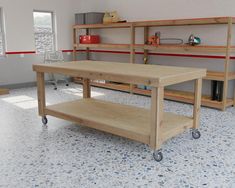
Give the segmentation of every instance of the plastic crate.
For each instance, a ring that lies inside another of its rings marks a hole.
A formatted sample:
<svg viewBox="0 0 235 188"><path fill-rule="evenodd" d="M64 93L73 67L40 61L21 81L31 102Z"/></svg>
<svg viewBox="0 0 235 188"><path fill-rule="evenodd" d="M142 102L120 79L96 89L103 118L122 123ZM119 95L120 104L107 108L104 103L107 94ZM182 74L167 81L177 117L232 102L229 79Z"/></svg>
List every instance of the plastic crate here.
<svg viewBox="0 0 235 188"><path fill-rule="evenodd" d="M85 13L79 13L75 14L75 24L80 25L85 24Z"/></svg>
<svg viewBox="0 0 235 188"><path fill-rule="evenodd" d="M85 16L85 24L102 24L103 22L104 13L100 12L88 12L90 13L86 13Z"/></svg>

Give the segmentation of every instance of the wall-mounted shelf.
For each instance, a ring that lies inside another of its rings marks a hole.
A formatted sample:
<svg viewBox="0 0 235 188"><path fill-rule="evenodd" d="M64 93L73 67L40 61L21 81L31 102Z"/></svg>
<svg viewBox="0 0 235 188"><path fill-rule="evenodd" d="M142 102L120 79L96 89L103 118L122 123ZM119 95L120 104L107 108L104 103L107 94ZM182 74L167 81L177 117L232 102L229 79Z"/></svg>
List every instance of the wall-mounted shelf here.
<svg viewBox="0 0 235 188"><path fill-rule="evenodd" d="M133 47L137 50L145 50L161 52L183 52L183 53L188 52L192 53L195 52L202 52L224 53L226 52L226 46L201 46L203 45L198 46L180 45L161 45L157 46L149 45L137 44ZM107 48L114 49L130 49L130 44L116 44L106 43L103 43L99 44L74 44L74 47L81 48L104 48L109 49ZM231 52L235 52L235 46L232 46L231 48Z"/></svg>
<svg viewBox="0 0 235 188"><path fill-rule="evenodd" d="M171 90L167 89L169 90L165 90L165 94L164 98L170 100L182 102L186 103L193 104L194 100L194 96L192 92L180 91L175 90ZM108 83L91 82L91 85L97 87L115 90L127 92L130 92L130 86L126 84ZM219 109L221 108L222 102L214 101L216 100L211 100L210 96L203 95L202 98L202 106L204 106ZM149 90L145 90L134 87L132 92L135 94L143 95L147 96L151 96L151 91ZM233 99L229 99L228 97L226 104L226 107L233 105ZM74 82L75 81L77 83L82 83L81 80L75 78Z"/></svg>
<svg viewBox="0 0 235 188"><path fill-rule="evenodd" d="M102 24L92 24L78 25L74 25L73 28L76 29L95 29L110 28L126 28L131 27L132 23L131 22L128 22L124 23L118 23Z"/></svg>
<svg viewBox="0 0 235 188"><path fill-rule="evenodd" d="M121 23L101 24L92 24L78 25L74 25L73 28L76 29L92 29L111 28L127 28L132 26L137 27L148 27L167 26L175 26L194 25L201 25L220 24L227 24L228 22L228 17L216 17L212 18L202 18L186 19L166 20L159 20L141 21L131 22ZM235 17L231 17L232 21L232 23L235 23Z"/></svg>
<svg viewBox="0 0 235 188"><path fill-rule="evenodd" d="M156 46L150 45L136 44L135 47L136 50L140 50L138 49L145 50L161 52L173 52L192 53L196 52L207 53L225 53L227 48L225 47L227 46L205 46L201 45L197 46L183 45L162 45ZM235 46L231 47L231 52L235 52Z"/></svg>
<svg viewBox="0 0 235 188"><path fill-rule="evenodd" d="M227 24L228 22L228 17L213 17L211 18L203 18L185 19L165 20L161 20L145 21L132 22L135 27L149 27L166 26L176 26L193 25L203 25L220 24ZM235 17L231 17L232 21L232 23L235 23Z"/></svg>
<svg viewBox="0 0 235 188"><path fill-rule="evenodd" d="M129 49L130 47L130 45L128 44L75 44L76 47L81 48L96 48L101 49L99 48L104 49Z"/></svg>
<svg viewBox="0 0 235 188"><path fill-rule="evenodd" d="M224 72L208 71L207 72L207 76L202 79L209 80L224 81L225 81L226 78L225 77ZM235 72L229 72L228 75L228 80L234 80L235 78Z"/></svg>
<svg viewBox="0 0 235 188"><path fill-rule="evenodd" d="M232 27L235 22L235 17L214 17L212 18L203 18L187 19L165 20L140 21L123 23L103 24L81 25L77 25L73 26L74 52L74 59L76 59L77 50L81 48L85 48L87 55L87 59L89 59L89 48L104 49L113 49L117 50L126 49L130 54L130 63L135 63L135 51L142 52L144 53L145 64L147 61L150 51L156 52L165 53L173 52L179 54L184 53L202 53L223 54L225 55L224 68L225 69L218 72L208 70L207 75L203 80L210 80L223 81L223 102L213 101L207 96L203 97L202 102L203 105L206 106L219 109L224 110L229 106L235 106L235 94L233 99L227 99L228 94L228 82L231 80L235 80L235 70L230 70L230 58L231 52L235 52L235 46L232 46ZM212 24L216 25L221 24L227 25L227 42L224 46L206 45L193 46L187 45L161 45L157 46L147 45L144 43L147 41L149 34L149 27L168 26L176 26L199 25L210 25ZM81 29L86 29L87 34L89 34L90 29L101 29L103 28L125 28L129 31L131 40L129 44L79 44L77 40L77 32ZM133 86L124 85L119 84L115 85L108 83L102 84L96 84L96 86L102 87L107 86L104 88L114 89L124 91L130 91L131 93L135 93L142 94L149 91L139 89ZM184 97L179 97L178 92L172 92L170 97L164 96L168 99L174 100L182 102L190 103L191 99L189 93L185 92L180 95ZM144 39L143 44L135 44L135 29L138 27L144 27Z"/></svg>

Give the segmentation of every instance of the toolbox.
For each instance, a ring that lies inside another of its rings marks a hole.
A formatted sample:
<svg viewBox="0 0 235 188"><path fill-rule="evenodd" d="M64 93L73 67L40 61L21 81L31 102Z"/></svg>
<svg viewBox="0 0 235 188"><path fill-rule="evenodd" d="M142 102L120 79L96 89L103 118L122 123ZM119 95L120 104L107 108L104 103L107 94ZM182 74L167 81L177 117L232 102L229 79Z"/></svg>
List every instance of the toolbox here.
<svg viewBox="0 0 235 188"><path fill-rule="evenodd" d="M79 13L75 14L75 24L79 25L86 24L102 24L103 22L104 13L100 12L90 12L86 13Z"/></svg>

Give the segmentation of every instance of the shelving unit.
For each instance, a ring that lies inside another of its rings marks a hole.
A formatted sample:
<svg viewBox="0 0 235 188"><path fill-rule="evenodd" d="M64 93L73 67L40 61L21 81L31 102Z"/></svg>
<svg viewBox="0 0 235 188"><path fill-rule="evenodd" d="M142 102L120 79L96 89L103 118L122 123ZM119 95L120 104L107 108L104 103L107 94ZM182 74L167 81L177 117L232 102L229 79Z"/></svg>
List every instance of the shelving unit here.
<svg viewBox="0 0 235 188"><path fill-rule="evenodd" d="M149 52L156 52L167 53L172 52L180 54L181 53L217 53L225 55L224 64L224 70L220 72L212 71L207 71L207 76L202 79L206 80L210 80L223 81L223 101L221 102L211 100L209 96L202 96L202 105L204 106L225 110L227 107L235 105L235 94L233 99L228 99L227 96L228 88L228 84L230 80L235 80L235 70L231 71L229 67L230 67L230 56L232 52L235 52L235 46L232 46L232 27L235 22L235 17L216 17L214 18L204 18L188 19L166 20L143 21L135 22L122 23L104 24L82 25L75 25L73 28L73 48L74 60L76 60L77 54L77 49L86 49L87 59L89 59L89 51L91 48L98 49L104 49L127 50L130 54L130 63L135 63L135 57L136 51L142 51L144 54L144 63L148 63ZM221 24L227 25L227 41L226 45L222 46L217 46L209 45L205 46L201 45L197 46L181 45L161 45L157 46L147 45L144 43L147 41L149 34L149 27L172 26L204 25L216 25ZM129 30L130 40L129 44L79 44L77 40L77 34L79 30L85 29L87 34L89 34L90 29L100 29L102 28L125 28ZM107 84L98 83L94 82L92 85L100 87L124 91L132 93L148 95L149 91L147 90L142 90L137 88L133 85L130 87L126 85L106 83ZM188 92L180 92L171 90L169 95L167 95L168 92L165 93L165 98L168 99L188 103L192 103L194 97ZM140 27L144 28L144 39L143 44L136 44L135 41L136 34L135 29ZM76 78L75 81L80 82Z"/></svg>

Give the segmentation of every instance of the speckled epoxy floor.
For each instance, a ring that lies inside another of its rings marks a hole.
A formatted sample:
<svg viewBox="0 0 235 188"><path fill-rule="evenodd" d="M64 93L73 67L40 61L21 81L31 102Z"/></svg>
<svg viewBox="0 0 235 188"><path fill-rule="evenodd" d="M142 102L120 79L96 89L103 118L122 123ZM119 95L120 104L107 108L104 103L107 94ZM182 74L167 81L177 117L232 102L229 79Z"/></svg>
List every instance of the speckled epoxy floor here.
<svg viewBox="0 0 235 188"><path fill-rule="evenodd" d="M151 151L147 145L84 127L77 126L73 123L50 117L48 127L42 126L41 121L37 114L36 88L27 88L25 89L12 90L10 95L0 96L0 187L24 188L29 187L77 187L82 188L105 187L144 187L148 188L163 187L207 187L220 187L231 188L235 187L235 108L230 108L224 112L202 107L201 128L202 137L198 140L193 140L189 131L170 140L163 145L164 160L158 163L153 160ZM150 98L141 96L135 96L115 91L93 88L92 93L95 98L148 108L150 104ZM73 84L68 88L60 84L58 91L54 91L51 86L47 86L47 99L48 104L81 98L82 92L80 85ZM175 102L165 101L165 110L189 116L192 112L192 106Z"/></svg>

